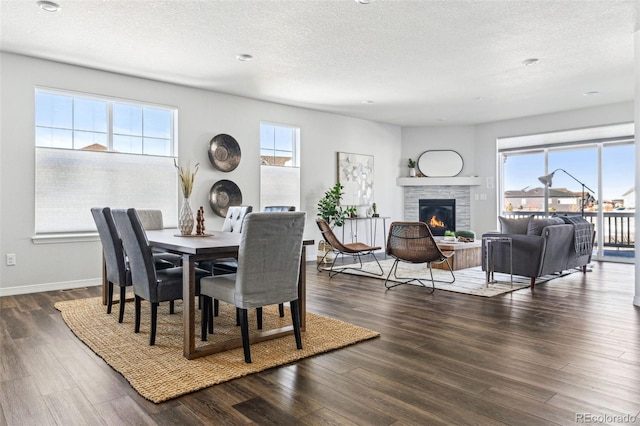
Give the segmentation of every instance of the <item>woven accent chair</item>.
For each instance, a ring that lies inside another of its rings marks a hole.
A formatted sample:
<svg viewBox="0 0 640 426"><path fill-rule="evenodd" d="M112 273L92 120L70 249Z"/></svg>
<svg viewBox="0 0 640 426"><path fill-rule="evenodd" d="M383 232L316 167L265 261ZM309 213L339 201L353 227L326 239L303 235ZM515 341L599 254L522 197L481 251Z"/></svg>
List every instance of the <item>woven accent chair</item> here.
<svg viewBox="0 0 640 426"><path fill-rule="evenodd" d="M403 284L407 284L416 281L426 288L428 288L419 278L401 277L396 276L399 262L404 262L416 264L427 263L431 278L431 294L435 289L435 281L433 277L432 264L437 264L446 263L452 276L452 281L438 281L450 284L455 281L455 277L449 261L449 258L453 255L453 251L443 251L438 247L430 230L426 224L422 222L393 222L390 226L387 242L386 251L387 255L392 256L395 260L384 283L385 287L389 289ZM389 285L389 279L393 273L395 279L400 279L409 278L404 281Z"/></svg>
<svg viewBox="0 0 640 426"><path fill-rule="evenodd" d="M212 317L206 313L211 309L212 299L219 300L233 305L240 310L240 322L245 362L251 363L250 342L247 314L248 309L256 308L260 312L263 306L272 305L289 302L291 309L292 321L297 349L302 349L298 299L298 284L305 219L305 212L260 212L247 214L238 252L238 266L237 273L203 278L201 282L202 295L206 296L202 316L202 333L213 332L213 324L206 325L206 321L212 321Z"/></svg>
<svg viewBox="0 0 640 426"><path fill-rule="evenodd" d="M316 222L322 234L323 238L332 248L332 253L334 253L334 259L329 270L329 277L331 278L340 273L348 269L355 270L377 276L382 276L384 272L374 252L381 249L381 247L370 246L361 242L348 243L344 244L336 237L328 223L322 218L316 218ZM358 259L359 267L349 266L351 265L341 266L337 269L334 268L338 255L349 255ZM379 273L375 272L370 272L362 269L362 261L361 256L371 255L375 261L380 271ZM317 266L317 270L320 272L327 269L320 268L329 252L327 252Z"/></svg>
<svg viewBox="0 0 640 426"><path fill-rule="evenodd" d="M129 266L131 273L131 280L135 297L135 327L134 332L138 333L140 329L141 300L145 299L151 303L151 318L150 345L154 346L157 323L157 310L160 302L168 301L172 302L183 297L183 267L176 267L160 270L156 270L151 248L148 242L146 234L135 209L113 209L112 214L118 231L121 237L126 254L129 260ZM202 277L209 275L208 271L196 269L195 273L197 286ZM170 303L170 313L173 313L173 303Z"/></svg>

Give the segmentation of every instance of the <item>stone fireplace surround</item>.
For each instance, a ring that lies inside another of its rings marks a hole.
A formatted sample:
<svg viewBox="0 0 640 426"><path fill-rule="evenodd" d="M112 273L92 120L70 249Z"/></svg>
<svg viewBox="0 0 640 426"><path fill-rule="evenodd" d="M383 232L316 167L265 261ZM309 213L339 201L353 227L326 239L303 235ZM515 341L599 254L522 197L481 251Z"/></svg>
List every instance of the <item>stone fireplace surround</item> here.
<svg viewBox="0 0 640 426"><path fill-rule="evenodd" d="M470 216L470 186L462 185L429 185L427 186L404 186L404 217L405 221L419 221L419 199L456 199L456 230L470 230Z"/></svg>

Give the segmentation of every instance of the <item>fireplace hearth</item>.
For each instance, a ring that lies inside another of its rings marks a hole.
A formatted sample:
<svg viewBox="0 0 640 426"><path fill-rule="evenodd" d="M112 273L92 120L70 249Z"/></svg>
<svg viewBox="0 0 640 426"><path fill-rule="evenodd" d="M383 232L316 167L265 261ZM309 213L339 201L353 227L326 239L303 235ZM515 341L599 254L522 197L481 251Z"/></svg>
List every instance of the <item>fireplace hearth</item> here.
<svg viewBox="0 0 640 426"><path fill-rule="evenodd" d="M455 215L456 211L456 199L419 199L419 221L426 223L434 236L443 236L446 231L456 231L456 219Z"/></svg>

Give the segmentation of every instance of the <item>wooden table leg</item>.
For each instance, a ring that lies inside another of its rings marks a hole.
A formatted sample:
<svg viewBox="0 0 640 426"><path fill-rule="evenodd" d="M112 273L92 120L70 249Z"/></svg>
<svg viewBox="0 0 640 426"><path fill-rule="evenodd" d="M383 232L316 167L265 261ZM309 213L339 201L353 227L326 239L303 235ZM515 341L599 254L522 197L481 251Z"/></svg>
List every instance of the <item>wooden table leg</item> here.
<svg viewBox="0 0 640 426"><path fill-rule="evenodd" d="M195 297L195 267L193 257L185 253L183 256L183 326L184 330L183 351L183 355L188 359L193 359L195 352L195 305L194 301Z"/></svg>

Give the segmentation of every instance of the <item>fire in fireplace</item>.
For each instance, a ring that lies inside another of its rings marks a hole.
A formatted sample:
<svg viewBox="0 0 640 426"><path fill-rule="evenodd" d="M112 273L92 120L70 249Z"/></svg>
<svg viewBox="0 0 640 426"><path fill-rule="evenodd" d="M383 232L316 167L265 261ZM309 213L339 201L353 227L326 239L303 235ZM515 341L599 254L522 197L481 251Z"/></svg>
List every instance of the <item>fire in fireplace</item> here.
<svg viewBox="0 0 640 426"><path fill-rule="evenodd" d="M427 224L434 236L443 236L446 231L455 231L455 199L419 199L419 220Z"/></svg>

